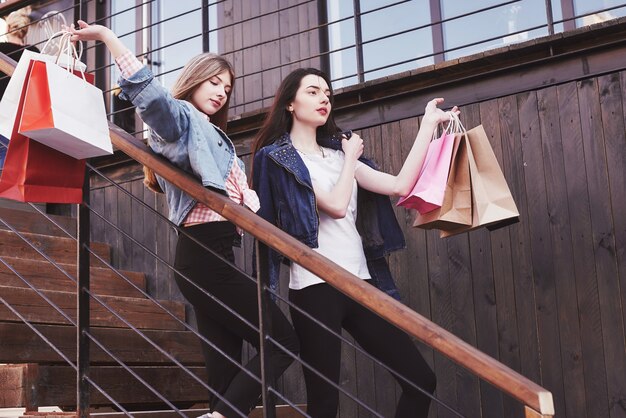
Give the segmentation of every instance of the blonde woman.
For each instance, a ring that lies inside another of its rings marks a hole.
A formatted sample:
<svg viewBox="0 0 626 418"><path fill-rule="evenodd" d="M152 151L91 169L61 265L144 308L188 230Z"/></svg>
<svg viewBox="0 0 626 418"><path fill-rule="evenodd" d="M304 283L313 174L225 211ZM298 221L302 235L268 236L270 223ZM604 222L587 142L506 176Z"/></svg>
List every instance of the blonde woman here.
<svg viewBox="0 0 626 418"><path fill-rule="evenodd" d="M241 160L236 156L234 145L223 130L226 126L228 107L234 81L234 72L230 63L218 55L205 53L192 58L185 66L170 93L160 86L153 76L108 28L79 21L79 29L71 28L73 41L99 40L107 46L122 73L119 83L122 98L133 103L142 119L151 127L148 143L152 150L168 159L173 164L195 176L204 186L221 193L255 211L260 207L255 192L249 189ZM242 345L244 340L258 348L260 339L257 331L207 296L199 287L216 297L258 328L258 311L256 287L249 279L214 255L204 250L186 235L180 234L177 242L175 268L191 280L175 274L177 285L195 310L199 332L237 362L241 360ZM237 232L234 225L163 178L153 175L145 179L154 188L156 181L167 197L170 221L184 228L187 233L229 261L234 263L233 242ZM261 387L258 382L211 347L204 344L208 383L215 393L208 395L211 411L206 417L224 417L247 416L259 399ZM299 348L292 326L276 305L271 304L270 312L274 339L297 356ZM290 356L274 347L269 354L275 376L279 376L293 360ZM260 377L260 360L257 354L245 366L248 372Z"/></svg>

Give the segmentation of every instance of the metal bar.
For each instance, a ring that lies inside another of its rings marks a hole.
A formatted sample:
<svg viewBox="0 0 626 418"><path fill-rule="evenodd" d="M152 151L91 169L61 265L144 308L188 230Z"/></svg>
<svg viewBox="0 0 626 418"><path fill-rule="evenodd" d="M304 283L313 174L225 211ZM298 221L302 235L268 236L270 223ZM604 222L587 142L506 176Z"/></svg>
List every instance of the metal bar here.
<svg viewBox="0 0 626 418"><path fill-rule="evenodd" d="M434 64L439 63L445 60L444 50L445 48L442 24L442 16L440 0L430 0L430 10L431 22L439 22L437 23L433 23L431 27L434 58Z"/></svg>
<svg viewBox="0 0 626 418"><path fill-rule="evenodd" d="M355 39L356 52L357 70L359 84L364 82L364 61L362 43L362 30L361 19L360 4L360 0L353 0L354 8L354 17Z"/></svg>
<svg viewBox="0 0 626 418"><path fill-rule="evenodd" d="M546 15L548 31L549 35L554 35L554 28L552 2L552 0L545 0L546 8Z"/></svg>
<svg viewBox="0 0 626 418"><path fill-rule="evenodd" d="M275 397L270 393L269 388L274 387L276 377L273 372L271 361L268 357L268 354L271 350L271 342L268 337L271 333L271 322L269 316L269 305L273 303L270 299L268 294L265 290L269 284L269 268L267 257L264 256L268 250L267 246L257 240L256 242L257 282L257 290L259 321L259 327L261 370L263 413L264 418L276 418Z"/></svg>
<svg viewBox="0 0 626 418"><path fill-rule="evenodd" d="M209 16L209 0L202 0L201 6L202 20L202 52L210 52L209 31L210 27Z"/></svg>
<svg viewBox="0 0 626 418"><path fill-rule="evenodd" d="M325 73L330 75L330 62L329 53L330 47L329 40L329 36L327 28L328 24L328 4L327 0L319 0L317 4L318 6L317 10L318 16L318 29L319 47L319 51L324 54L320 58L320 69Z"/></svg>
<svg viewBox="0 0 626 418"><path fill-rule="evenodd" d="M77 227L77 270L78 274L77 291L77 364L78 368L77 377L77 415L81 418L88 418L90 406L89 385L88 381L90 360L89 358L90 342L86 335L89 331L90 323L90 300L89 296L90 280L90 213L88 208L90 191L89 182L89 169L86 169L83 190L83 204L78 204Z"/></svg>
<svg viewBox="0 0 626 418"><path fill-rule="evenodd" d="M564 22L564 31L572 30L576 28L575 20L576 16L574 8L573 0L561 0L562 18Z"/></svg>

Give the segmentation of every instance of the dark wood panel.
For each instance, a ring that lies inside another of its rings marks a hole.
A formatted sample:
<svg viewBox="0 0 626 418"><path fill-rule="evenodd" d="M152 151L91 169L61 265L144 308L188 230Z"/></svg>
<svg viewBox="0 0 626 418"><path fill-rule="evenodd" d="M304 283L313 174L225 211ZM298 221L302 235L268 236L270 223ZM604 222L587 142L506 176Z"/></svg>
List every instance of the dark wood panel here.
<svg viewBox="0 0 626 418"><path fill-rule="evenodd" d="M581 81L579 94L581 106L581 127L589 196L593 249L599 300L604 353L606 372L606 389L608 393L608 399L615 399L621 391L622 383L616 381L616 373L624 375L624 346L615 345L614 341L624 341L624 328L615 318L621 317L621 311L619 293L615 291L618 287L618 278L614 231L611 217L610 194L607 172L607 165L604 142L598 80ZM620 416L619 408L610 401L609 412L610 416Z"/></svg>
<svg viewBox="0 0 626 418"><path fill-rule="evenodd" d="M510 228L502 228L491 233L492 253L491 255L493 266L495 293L496 298L498 349L500 361L515 370L521 371L520 346L520 340L518 330L518 316L524 314L528 310L534 313L534 303L526 302L523 306L517 307L516 300L516 286L514 270L514 258L518 255L514 254ZM492 103L496 110L494 126L490 125L491 117L485 116L484 123L491 127L487 132L496 154L514 197L522 194L515 189L513 181L517 172L514 165L515 161L512 157L513 147L511 143L514 139L512 131L514 121L510 118L512 101L502 101L497 99L486 103ZM502 404L503 412L502 416L521 416L521 411L516 402L509 397L503 397ZM516 199L519 208L521 202ZM485 104L481 109L489 105Z"/></svg>
<svg viewBox="0 0 626 418"><path fill-rule="evenodd" d="M565 178L565 185L567 189L570 223L573 229L572 234L573 263L578 303L578 314L582 337L582 358L585 377L586 409L587 417L608 416L606 398L607 394L605 369L598 292L595 268L592 262L593 252L591 237L591 222L586 174L582 168L585 164L581 126L581 118L587 117L584 102L579 102L578 83L568 83L557 88L560 112L565 116L560 118L563 143Z"/></svg>
<svg viewBox="0 0 626 418"><path fill-rule="evenodd" d="M538 110L536 93L530 92L517 95L519 114L522 150L524 161L524 174L526 191L529 203L528 208L528 224L530 231L530 250L532 258L533 274L533 280L535 287L535 301L537 310L539 343L542 363L561 365L559 329L558 325L556 295L552 249L550 245L550 230L547 215L547 203ZM547 367L541 369L541 383L553 393L556 412L559 416L565 413L563 401L563 379L561 367Z"/></svg>
<svg viewBox="0 0 626 418"><path fill-rule="evenodd" d="M593 142L604 147L604 154L606 171L597 169L603 166L601 161L594 162L597 174L606 175L605 184L597 191L602 191L603 197L611 205L596 203L603 208L599 220L595 215L592 222L601 230L601 237L598 245L603 249L596 251L596 262L601 265L598 269L599 286L601 298L603 325L603 333L607 363L607 382L609 399L626 399L626 389L623 378L626 374L626 365L625 346L616 342L626 342L624 331L624 322L619 320L620 316L624 317L624 282L626 263L624 254L626 229L623 212L626 207L626 140L621 91L620 74L616 73L598 78L600 113L603 130L603 144L597 139ZM615 403L610 402L610 412L612 417L624 416L626 411ZM612 244L610 238L611 234L613 238ZM621 293L615 290L621 288Z"/></svg>
<svg viewBox="0 0 626 418"><path fill-rule="evenodd" d="M511 238L512 266L513 280L515 287L515 304L517 311L520 366L519 372L535 382L541 381L537 324L537 319L533 280L533 268L530 252L530 242L528 204L528 198L526 194L524 172L524 161L522 152L520 126L517 101L513 95L499 100L502 145L504 165L510 167L507 173L507 180L520 213L521 222L509 228Z"/></svg>
<svg viewBox="0 0 626 418"><path fill-rule="evenodd" d="M476 278L474 284L476 327L476 339L477 347L487 354L495 358L499 358L498 307L504 305L498 298L498 283L507 279L501 274L502 270L501 265L506 265L510 270L510 257L494 258L493 254L501 250L497 247L501 241L496 237L504 235L508 238L508 230L498 230L490 234L483 233L478 238L484 239L482 243L475 239L471 241L472 255L472 276ZM480 121L484 128L496 156L502 168L502 149L498 108L498 104L496 100L479 104ZM502 393L486 382L481 382L480 386L483 417L504 417ZM483 262L475 263L475 259Z"/></svg>
<svg viewBox="0 0 626 418"><path fill-rule="evenodd" d="M557 89L553 87L537 91L538 107L541 135L546 193L546 213L549 229L556 294L557 310L561 348L561 365L563 372L563 381L567 383L568 396L564 396L565 408L564 413L569 417L585 417L585 379L582 361L582 352L576 292L576 287L572 280L574 274L570 221L567 203L567 190L563 186L565 173Z"/></svg>

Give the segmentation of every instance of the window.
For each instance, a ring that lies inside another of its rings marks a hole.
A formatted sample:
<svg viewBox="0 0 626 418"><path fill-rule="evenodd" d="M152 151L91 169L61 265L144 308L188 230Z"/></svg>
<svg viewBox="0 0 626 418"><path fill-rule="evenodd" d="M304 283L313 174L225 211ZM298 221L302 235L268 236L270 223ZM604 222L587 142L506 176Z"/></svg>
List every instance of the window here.
<svg viewBox="0 0 626 418"><path fill-rule="evenodd" d="M337 88L424 66L445 60L449 60L559 32L619 17L626 15L626 3L622 0L525 0L480 0L470 1L448 0L369 0L335 1L326 0L327 10L329 45L328 59L333 86Z"/></svg>

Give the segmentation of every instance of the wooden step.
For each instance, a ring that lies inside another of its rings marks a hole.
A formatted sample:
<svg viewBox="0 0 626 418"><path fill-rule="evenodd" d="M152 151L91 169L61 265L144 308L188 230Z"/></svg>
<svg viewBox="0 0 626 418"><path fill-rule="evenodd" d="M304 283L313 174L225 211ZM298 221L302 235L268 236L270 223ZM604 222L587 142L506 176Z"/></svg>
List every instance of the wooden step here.
<svg viewBox="0 0 626 418"><path fill-rule="evenodd" d="M10 226L19 231L41 234L66 237L65 233L41 214L28 206L28 209L24 208L24 210L0 207L0 218L9 224ZM47 214L47 216L51 218L74 236L76 236L76 219L70 217ZM5 230L9 229L3 222L0 222L0 229Z"/></svg>
<svg viewBox="0 0 626 418"><path fill-rule="evenodd" d="M12 267L34 286L38 289L71 292L75 292L76 284L63 273L46 261L39 261L4 256L4 261ZM131 297L142 297L140 292L127 281L108 268L90 267L90 288L97 294ZM5 265L0 262L0 283L5 286L28 287L26 283ZM144 273L121 271L128 280L141 289L145 290L146 281ZM59 266L76 279L76 264L60 264Z"/></svg>
<svg viewBox="0 0 626 418"><path fill-rule="evenodd" d="M76 263L77 255L77 242L71 238L51 236L29 233L21 233L24 237L56 262L69 264ZM26 259L42 260L46 260L20 237L11 231L0 230L0 257L14 257ZM98 243L92 242L91 249L105 260L110 262L110 250L109 246L103 243ZM94 266L99 266L104 267L93 255L91 259Z"/></svg>
<svg viewBox="0 0 626 418"><path fill-rule="evenodd" d="M149 299L132 298L109 296L100 296L106 304L135 327L145 329L183 330L184 327ZM6 286L0 286L0 296L30 322L44 324L70 324L62 315L32 289ZM120 320L98 302L91 298L91 326L126 327ZM76 294L71 292L40 291L47 297L74 321L76 317ZM185 321L185 308L183 302L167 301L159 301L180 320ZM11 322L21 321L4 304L0 303L0 321Z"/></svg>
<svg viewBox="0 0 626 418"><path fill-rule="evenodd" d="M15 408L24 407L32 411L39 406L48 406L71 407L76 405L76 371L69 366L58 366L31 364L0 365L0 408ZM165 398L178 405L192 405L207 400L208 391L188 374L177 367L165 366L154 366L140 367L136 366L130 368L157 390ZM162 409L163 402L129 373L120 366L91 366L90 377L114 399L124 406L132 408L156 406L152 409ZM90 405L95 406L110 405L110 401L94 388L90 392ZM197 366L187 368L204 382L206 379L206 371L204 367Z"/></svg>
<svg viewBox="0 0 626 418"><path fill-rule="evenodd" d="M154 411L133 411L132 415L136 418L179 418L180 416L176 411L170 410L158 410ZM77 417L77 413L65 412L36 412L28 411L19 418L73 418ZM278 405L276 408L276 418L300 418L304 416L288 405ZM122 412L93 412L89 414L91 418L120 418L128 416ZM186 416L190 418L196 418L211 411L207 409L199 409L182 409L181 412ZM249 418L263 418L263 407L257 407L250 413ZM296 405L302 410L306 412L306 405Z"/></svg>
<svg viewBox="0 0 626 418"><path fill-rule="evenodd" d="M0 323L0 363L39 363L52 364L65 362L62 358L42 339L24 323ZM127 364L155 365L174 364L143 338L130 329L93 327L90 333L111 352L122 361ZM142 330L143 334L177 360L184 364L202 366L204 362L199 338L189 331ZM37 325L36 328L54 345L71 360L76 360L76 328L72 326L52 325ZM113 359L92 342L90 348L90 359L93 364L106 365L117 364Z"/></svg>

